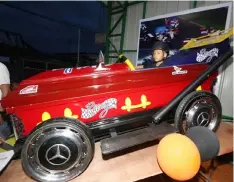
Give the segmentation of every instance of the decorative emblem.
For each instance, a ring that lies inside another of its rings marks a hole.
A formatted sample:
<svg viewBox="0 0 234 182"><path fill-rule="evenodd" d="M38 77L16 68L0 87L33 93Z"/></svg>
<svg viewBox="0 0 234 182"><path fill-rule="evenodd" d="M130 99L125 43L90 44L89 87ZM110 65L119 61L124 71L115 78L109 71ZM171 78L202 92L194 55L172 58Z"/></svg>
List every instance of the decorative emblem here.
<svg viewBox="0 0 234 182"><path fill-rule="evenodd" d="M181 70L183 69L176 66L173 66L173 67L175 71L171 73L173 74L171 75L183 74L187 74L188 71L186 70Z"/></svg>
<svg viewBox="0 0 234 182"><path fill-rule="evenodd" d="M65 108L64 111L64 116L67 117L74 118L76 119L80 116L76 115L73 115L73 114L70 108ZM51 119L51 116L49 112L43 112L42 117L42 122L37 123L37 125L38 125L43 122L47 120Z"/></svg>
<svg viewBox="0 0 234 182"><path fill-rule="evenodd" d="M28 94L37 93L38 89L38 85L30 85L26 87L19 91L21 92L18 94Z"/></svg>
<svg viewBox="0 0 234 182"><path fill-rule="evenodd" d="M201 49L199 54L199 51L197 54L196 60L197 62L201 62L206 61L204 62L209 63L212 59L214 57L218 57L219 50L218 48L214 48L209 51L206 51L206 49Z"/></svg>
<svg viewBox="0 0 234 182"><path fill-rule="evenodd" d="M86 119L90 118L97 114L100 110L102 112L99 114L99 118L104 118L108 112L109 110L114 108L117 109L117 99L115 98L111 98L107 100L106 100L102 103L98 104L97 105L94 101L89 103L85 106L87 108L81 108L82 114L81 113L81 118Z"/></svg>
<svg viewBox="0 0 234 182"><path fill-rule="evenodd" d="M46 156L45 156L47 161L51 164L54 165L62 165L66 163L70 158L71 156L71 152L69 148L63 144L55 144L49 148L46 152Z"/></svg>
<svg viewBox="0 0 234 182"><path fill-rule="evenodd" d="M205 125L209 124L209 116L207 112L204 112L200 113L197 119L197 123L201 126L207 126Z"/></svg>
<svg viewBox="0 0 234 182"><path fill-rule="evenodd" d="M64 70L64 74L68 74L72 73L73 68L65 68Z"/></svg>
<svg viewBox="0 0 234 182"><path fill-rule="evenodd" d="M149 101L147 101L147 97L144 95L142 95L141 98L141 103L136 105L132 105L132 102L130 98L128 96L125 100L125 105L120 108L123 110L127 110L129 112L133 109L140 108L144 108L144 109L149 105L152 103Z"/></svg>

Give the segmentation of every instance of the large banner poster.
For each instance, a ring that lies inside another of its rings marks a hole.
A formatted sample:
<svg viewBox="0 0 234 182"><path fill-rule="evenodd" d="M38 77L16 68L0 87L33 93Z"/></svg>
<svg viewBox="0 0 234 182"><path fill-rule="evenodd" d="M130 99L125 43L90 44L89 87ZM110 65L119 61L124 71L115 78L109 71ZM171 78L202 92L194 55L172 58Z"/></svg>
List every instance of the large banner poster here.
<svg viewBox="0 0 234 182"><path fill-rule="evenodd" d="M212 45L204 47L199 47L195 49L186 50L182 51L180 49L192 38L197 38L206 35L210 33L216 33L221 30L228 29L230 25L231 11L232 3L223 3L218 5L212 6L193 9L171 14L164 15L140 20L137 56L136 64L137 66L141 65L150 60L153 61L155 60L153 56L153 45L157 42L163 42L167 44L169 48L168 56L165 60L167 64L161 64L165 67L166 66L200 63L206 62L206 63L210 62L226 51L228 44L224 42L218 45Z"/></svg>

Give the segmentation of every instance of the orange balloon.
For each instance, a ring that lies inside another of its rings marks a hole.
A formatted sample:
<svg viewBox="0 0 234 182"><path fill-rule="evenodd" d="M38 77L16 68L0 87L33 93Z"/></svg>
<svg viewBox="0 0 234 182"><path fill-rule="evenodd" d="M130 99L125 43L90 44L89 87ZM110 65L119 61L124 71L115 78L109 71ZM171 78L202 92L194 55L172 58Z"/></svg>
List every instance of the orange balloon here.
<svg viewBox="0 0 234 182"><path fill-rule="evenodd" d="M181 181L183 181L191 179L196 175L199 170L201 162L201 159L199 151L197 147L191 139L184 135L175 133L176 134L170 134L166 136L162 139L158 145L157 150L157 157L158 163L163 172L173 179Z"/></svg>

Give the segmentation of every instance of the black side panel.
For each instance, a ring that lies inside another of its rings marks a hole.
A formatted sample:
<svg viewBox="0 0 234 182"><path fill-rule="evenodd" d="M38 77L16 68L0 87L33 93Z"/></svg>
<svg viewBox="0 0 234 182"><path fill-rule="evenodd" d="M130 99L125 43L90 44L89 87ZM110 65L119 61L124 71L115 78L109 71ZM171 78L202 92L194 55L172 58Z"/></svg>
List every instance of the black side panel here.
<svg viewBox="0 0 234 182"><path fill-rule="evenodd" d="M126 115L110 118L96 121L96 122L91 123L87 124L92 131L94 137L96 141L98 141L105 138L110 137L110 129L114 128L116 132L116 133L121 134L133 131L142 128L148 127L148 124L153 122L151 121L153 121L152 117L158 109L151 109L153 110L142 111L144 112L133 113ZM174 116L174 111L173 111L166 117L167 121L170 121Z"/></svg>
<svg viewBox="0 0 234 182"><path fill-rule="evenodd" d="M101 141L101 146L102 154L104 154L104 155L113 153L127 149L144 143L153 141L161 138L170 133L175 133L177 130L173 127L170 125L166 123L164 123L157 125L153 123L149 127L142 129L137 130L123 134L102 140Z"/></svg>

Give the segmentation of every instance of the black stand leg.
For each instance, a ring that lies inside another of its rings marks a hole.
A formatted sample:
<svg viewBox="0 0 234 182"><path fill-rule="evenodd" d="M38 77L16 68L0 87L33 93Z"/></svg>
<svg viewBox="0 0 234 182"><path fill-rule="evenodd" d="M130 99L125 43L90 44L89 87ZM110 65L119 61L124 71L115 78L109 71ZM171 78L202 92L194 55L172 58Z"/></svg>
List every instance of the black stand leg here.
<svg viewBox="0 0 234 182"><path fill-rule="evenodd" d="M206 169L201 166L201 167L198 173L198 177L204 180L204 182L209 182L213 181L211 179L211 174L216 167L215 164L215 159L212 159L208 168Z"/></svg>

